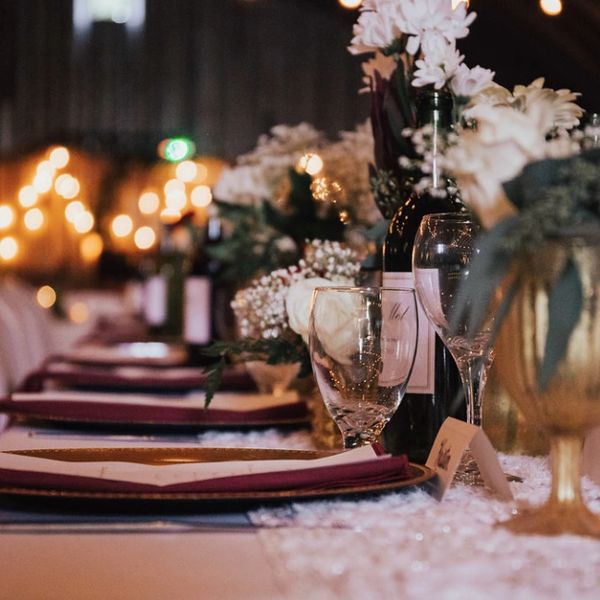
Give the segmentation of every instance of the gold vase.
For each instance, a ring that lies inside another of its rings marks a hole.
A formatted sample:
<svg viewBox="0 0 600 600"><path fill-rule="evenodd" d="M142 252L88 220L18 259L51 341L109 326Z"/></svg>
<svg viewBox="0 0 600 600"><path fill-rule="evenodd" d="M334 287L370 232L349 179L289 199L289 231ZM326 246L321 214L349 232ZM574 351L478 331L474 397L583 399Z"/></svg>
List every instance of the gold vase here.
<svg viewBox="0 0 600 600"><path fill-rule="evenodd" d="M584 437L589 430L600 423L600 235L565 235L547 243L514 266L513 275L519 283L518 291L496 341L496 369L502 383L529 422L542 430L550 440L552 467L552 486L549 501L539 509L521 511L515 518L500 524L517 533L556 535L566 533L600 537L600 518L591 513L583 504L580 491L580 461ZM541 389L538 382L550 319L549 308L549 293L570 259L576 266L582 283L583 305L580 317L570 337L563 357L545 388Z"/></svg>

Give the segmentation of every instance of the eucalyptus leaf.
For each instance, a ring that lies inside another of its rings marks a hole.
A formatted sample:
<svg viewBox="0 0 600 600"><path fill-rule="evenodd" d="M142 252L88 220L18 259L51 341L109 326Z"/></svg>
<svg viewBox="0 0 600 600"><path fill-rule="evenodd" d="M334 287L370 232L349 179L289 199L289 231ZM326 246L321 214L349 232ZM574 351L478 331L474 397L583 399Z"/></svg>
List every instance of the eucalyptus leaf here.
<svg viewBox="0 0 600 600"><path fill-rule="evenodd" d="M579 320L583 304L583 292L581 279L575 263L569 259L566 263L558 279L552 288L549 295L548 316L548 331L545 345L543 361L538 376L538 384L543 391L547 387L557 367L566 353L570 338Z"/></svg>

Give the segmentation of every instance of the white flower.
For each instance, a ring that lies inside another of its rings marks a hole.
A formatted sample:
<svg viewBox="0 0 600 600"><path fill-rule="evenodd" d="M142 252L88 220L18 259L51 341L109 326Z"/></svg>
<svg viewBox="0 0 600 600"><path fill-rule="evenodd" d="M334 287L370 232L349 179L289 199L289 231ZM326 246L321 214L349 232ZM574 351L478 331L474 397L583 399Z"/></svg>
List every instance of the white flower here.
<svg viewBox="0 0 600 600"><path fill-rule="evenodd" d="M254 165L241 165L236 167L224 169L218 181L213 190L215 197L220 200L228 203L240 205L256 205L269 196L270 190L266 184L266 180L261 169Z"/></svg>
<svg viewBox="0 0 600 600"><path fill-rule="evenodd" d="M490 227L498 220L515 211L502 192L501 185L517 176L528 162L542 158L546 148L545 133L541 125L545 118L543 114L524 114L510 107L498 106L480 105L472 109L471 116L477 120L477 130L463 130L458 137L458 143L448 150L444 158L445 166L457 180L463 199L475 210L485 227Z"/></svg>
<svg viewBox="0 0 600 600"><path fill-rule="evenodd" d="M402 35L403 31L400 27L402 23L398 16L398 0L366 0L361 7L361 13L353 29L354 36L348 49L353 54L359 54L367 52L373 52L385 48Z"/></svg>
<svg viewBox="0 0 600 600"><path fill-rule="evenodd" d="M492 85L495 74L493 71L477 66L473 68L469 68L465 64L461 64L457 69L451 81L450 86L455 95L465 97L473 97Z"/></svg>
<svg viewBox="0 0 600 600"><path fill-rule="evenodd" d="M293 331L302 336L303 340L308 343L310 309L313 291L318 287L337 287L345 285L352 285L353 281L349 280L337 282L322 278L309 278L297 282L291 285L286 298L286 307L289 326Z"/></svg>
<svg viewBox="0 0 600 600"><path fill-rule="evenodd" d="M469 32L469 27L476 17L476 13L467 14L466 6L462 2L453 10L451 0L399 0L398 15L403 32L410 35L406 49L411 55L416 55L426 36L432 33L440 34L448 43L454 43L456 39L465 38Z"/></svg>
<svg viewBox="0 0 600 600"><path fill-rule="evenodd" d="M439 34L431 33L426 36L423 41L423 58L415 62L416 69L412 83L413 87L422 87L428 85L432 85L437 89L441 89L446 83L456 72L464 57L460 55L455 46L454 42L448 42Z"/></svg>

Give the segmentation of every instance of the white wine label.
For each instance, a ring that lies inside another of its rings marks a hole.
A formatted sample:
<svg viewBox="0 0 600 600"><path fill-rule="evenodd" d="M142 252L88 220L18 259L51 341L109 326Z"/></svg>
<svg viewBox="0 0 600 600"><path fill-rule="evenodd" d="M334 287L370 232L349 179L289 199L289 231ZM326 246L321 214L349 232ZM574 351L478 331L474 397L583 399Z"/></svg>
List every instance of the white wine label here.
<svg viewBox="0 0 600 600"><path fill-rule="evenodd" d="M408 385L407 392L417 394L433 394L435 383L435 332L429 321L417 298L417 307L419 332L417 350L415 362ZM414 289L414 278L412 272L383 272L382 287L394 287Z"/></svg>
<svg viewBox="0 0 600 600"><path fill-rule="evenodd" d="M211 320L211 282L209 278L199 276L197 277L189 277L186 281L185 285L184 308L184 339L187 343L196 344L206 344L210 342L211 338L210 324Z"/></svg>
<svg viewBox="0 0 600 600"><path fill-rule="evenodd" d="M147 324L151 326L160 326L165 323L167 316L167 283L165 277L158 275L151 277L146 281L144 291L144 318Z"/></svg>

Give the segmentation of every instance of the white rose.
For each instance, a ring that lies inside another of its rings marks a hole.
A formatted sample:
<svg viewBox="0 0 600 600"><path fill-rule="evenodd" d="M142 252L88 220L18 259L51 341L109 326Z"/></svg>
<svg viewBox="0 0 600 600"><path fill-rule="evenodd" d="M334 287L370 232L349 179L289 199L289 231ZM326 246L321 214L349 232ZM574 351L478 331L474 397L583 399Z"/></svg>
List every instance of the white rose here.
<svg viewBox="0 0 600 600"><path fill-rule="evenodd" d="M334 282L330 280L322 278L309 278L295 282L290 287L286 299L286 307L289 325L292 330L302 336L303 340L308 343L309 320L311 303L313 290L318 287L338 287L346 285L353 285L351 280L338 281Z"/></svg>

